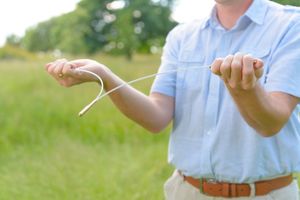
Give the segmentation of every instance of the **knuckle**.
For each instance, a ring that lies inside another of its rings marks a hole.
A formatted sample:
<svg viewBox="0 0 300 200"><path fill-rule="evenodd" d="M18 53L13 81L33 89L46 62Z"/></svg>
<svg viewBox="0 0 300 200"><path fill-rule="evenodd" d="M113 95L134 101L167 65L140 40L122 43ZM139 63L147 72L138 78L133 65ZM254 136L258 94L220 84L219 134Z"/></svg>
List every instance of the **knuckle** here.
<svg viewBox="0 0 300 200"><path fill-rule="evenodd" d="M232 68L235 69L241 69L242 68L241 63L240 61L234 60L231 65Z"/></svg>
<svg viewBox="0 0 300 200"><path fill-rule="evenodd" d="M228 55L228 57L227 55L225 59L228 60L226 59L231 59L235 56L231 54Z"/></svg>
<svg viewBox="0 0 300 200"><path fill-rule="evenodd" d="M219 63L223 61L224 59L219 57L215 59L215 62Z"/></svg>
<svg viewBox="0 0 300 200"><path fill-rule="evenodd" d="M69 62L68 63L67 61L66 66L69 66L67 67L71 69L75 68L74 64L73 64Z"/></svg>
<svg viewBox="0 0 300 200"><path fill-rule="evenodd" d="M251 83L253 82L249 82L245 84L242 84L242 89L247 90L251 89L253 84Z"/></svg>
<svg viewBox="0 0 300 200"><path fill-rule="evenodd" d="M239 56L237 57L241 56L245 55L245 54L241 52L237 52L233 55L236 57Z"/></svg>
<svg viewBox="0 0 300 200"><path fill-rule="evenodd" d="M250 85L248 84L243 84L242 87L242 89L246 90L250 89Z"/></svg>
<svg viewBox="0 0 300 200"><path fill-rule="evenodd" d="M244 55L243 58L244 61L254 60L255 59L251 56L253 55L248 54L246 55Z"/></svg>

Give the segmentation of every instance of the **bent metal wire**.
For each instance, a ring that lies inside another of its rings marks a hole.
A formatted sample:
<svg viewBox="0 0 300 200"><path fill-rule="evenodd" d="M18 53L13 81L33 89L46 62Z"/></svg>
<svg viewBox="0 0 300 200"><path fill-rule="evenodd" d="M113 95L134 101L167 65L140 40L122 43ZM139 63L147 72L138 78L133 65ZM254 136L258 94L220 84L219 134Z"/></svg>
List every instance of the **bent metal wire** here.
<svg viewBox="0 0 300 200"><path fill-rule="evenodd" d="M195 69L210 69L211 67L210 65L207 65L203 66L191 66L187 68L180 67L174 70L169 70L162 72L152 74L141 77L128 82L124 82L124 83L110 90L103 94L104 86L103 81L100 76L97 75L97 74L87 70L78 68L74 70L76 71L86 73L93 76L99 80L100 90L99 94L98 94L94 100L87 105L80 111L78 115L81 117L82 116L90 110L93 105L104 97L112 93L121 88L134 83L137 82L150 78L160 75L166 74L173 73L180 71Z"/></svg>

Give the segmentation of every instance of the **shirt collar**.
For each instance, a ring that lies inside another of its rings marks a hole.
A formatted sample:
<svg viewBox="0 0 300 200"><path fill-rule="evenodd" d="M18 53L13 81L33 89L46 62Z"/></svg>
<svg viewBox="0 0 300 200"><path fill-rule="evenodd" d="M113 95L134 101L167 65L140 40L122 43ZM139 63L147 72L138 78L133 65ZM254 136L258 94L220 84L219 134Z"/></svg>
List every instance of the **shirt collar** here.
<svg viewBox="0 0 300 200"><path fill-rule="evenodd" d="M214 22L215 21L217 20L216 11L215 5L211 10L210 15L208 15L208 16L204 18L204 21L201 27L201 29L204 29L208 27L208 25L211 25L211 27Z"/></svg>
<svg viewBox="0 0 300 200"><path fill-rule="evenodd" d="M252 21L257 24L262 25L264 21L267 10L267 2L264 0L253 0L253 2L244 15L245 16L246 16Z"/></svg>
<svg viewBox="0 0 300 200"><path fill-rule="evenodd" d="M252 4L250 6L244 15L240 17L242 18L245 16L246 16L252 21L260 25L263 24L267 10L267 4L266 0L253 0ZM203 29L207 28L208 25L211 25L213 27L214 27L219 23L217 19L216 12L216 8L215 5L211 11L210 15L205 18L201 27L201 29Z"/></svg>

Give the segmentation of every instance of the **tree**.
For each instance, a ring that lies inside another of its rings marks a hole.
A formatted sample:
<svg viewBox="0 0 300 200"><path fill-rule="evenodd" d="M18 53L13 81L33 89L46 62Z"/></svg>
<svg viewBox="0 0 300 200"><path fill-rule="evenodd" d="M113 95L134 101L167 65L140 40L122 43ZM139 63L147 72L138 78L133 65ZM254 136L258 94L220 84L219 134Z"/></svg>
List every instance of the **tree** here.
<svg viewBox="0 0 300 200"><path fill-rule="evenodd" d="M28 50L33 52L42 51L46 51L52 49L53 49L54 45L51 40L50 32L54 24L54 20L50 20L45 22L39 23L36 27L32 27L28 29L27 30L24 37L22 38L21 42L23 47Z"/></svg>
<svg viewBox="0 0 300 200"><path fill-rule="evenodd" d="M10 34L12 35L7 36L5 44L8 45L19 47L21 43L21 37L18 36L14 34Z"/></svg>
<svg viewBox="0 0 300 200"><path fill-rule="evenodd" d="M271 0L281 4L286 5L300 6L300 1L298 0Z"/></svg>
<svg viewBox="0 0 300 200"><path fill-rule="evenodd" d="M175 24L170 18L172 1L168 0L119 0L115 1L107 0L83 0L79 2L75 11L71 12L44 22L40 23L35 27L28 29L22 41L22 45L27 49L31 51L46 51L58 49L64 52L76 54L85 53L93 53L101 50L107 52L123 54L130 59L135 51L144 52L150 52L151 47L156 46L162 46L165 37L168 32Z"/></svg>

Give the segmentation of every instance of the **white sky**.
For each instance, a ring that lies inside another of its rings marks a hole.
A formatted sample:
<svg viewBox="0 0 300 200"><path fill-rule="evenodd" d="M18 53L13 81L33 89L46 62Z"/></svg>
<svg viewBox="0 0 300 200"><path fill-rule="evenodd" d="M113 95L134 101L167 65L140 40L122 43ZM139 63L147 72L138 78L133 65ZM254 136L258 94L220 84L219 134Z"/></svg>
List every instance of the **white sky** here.
<svg viewBox="0 0 300 200"><path fill-rule="evenodd" d="M12 0L0 0L0 45L3 45L7 36L11 34L15 34L19 36L22 36L27 28L36 24L39 22L46 20L54 16L57 16L75 9L76 5L80 0ZM177 5L174 10L173 17L176 21L183 22L202 17L208 14L210 10L214 3L214 0L178 0Z"/></svg>

